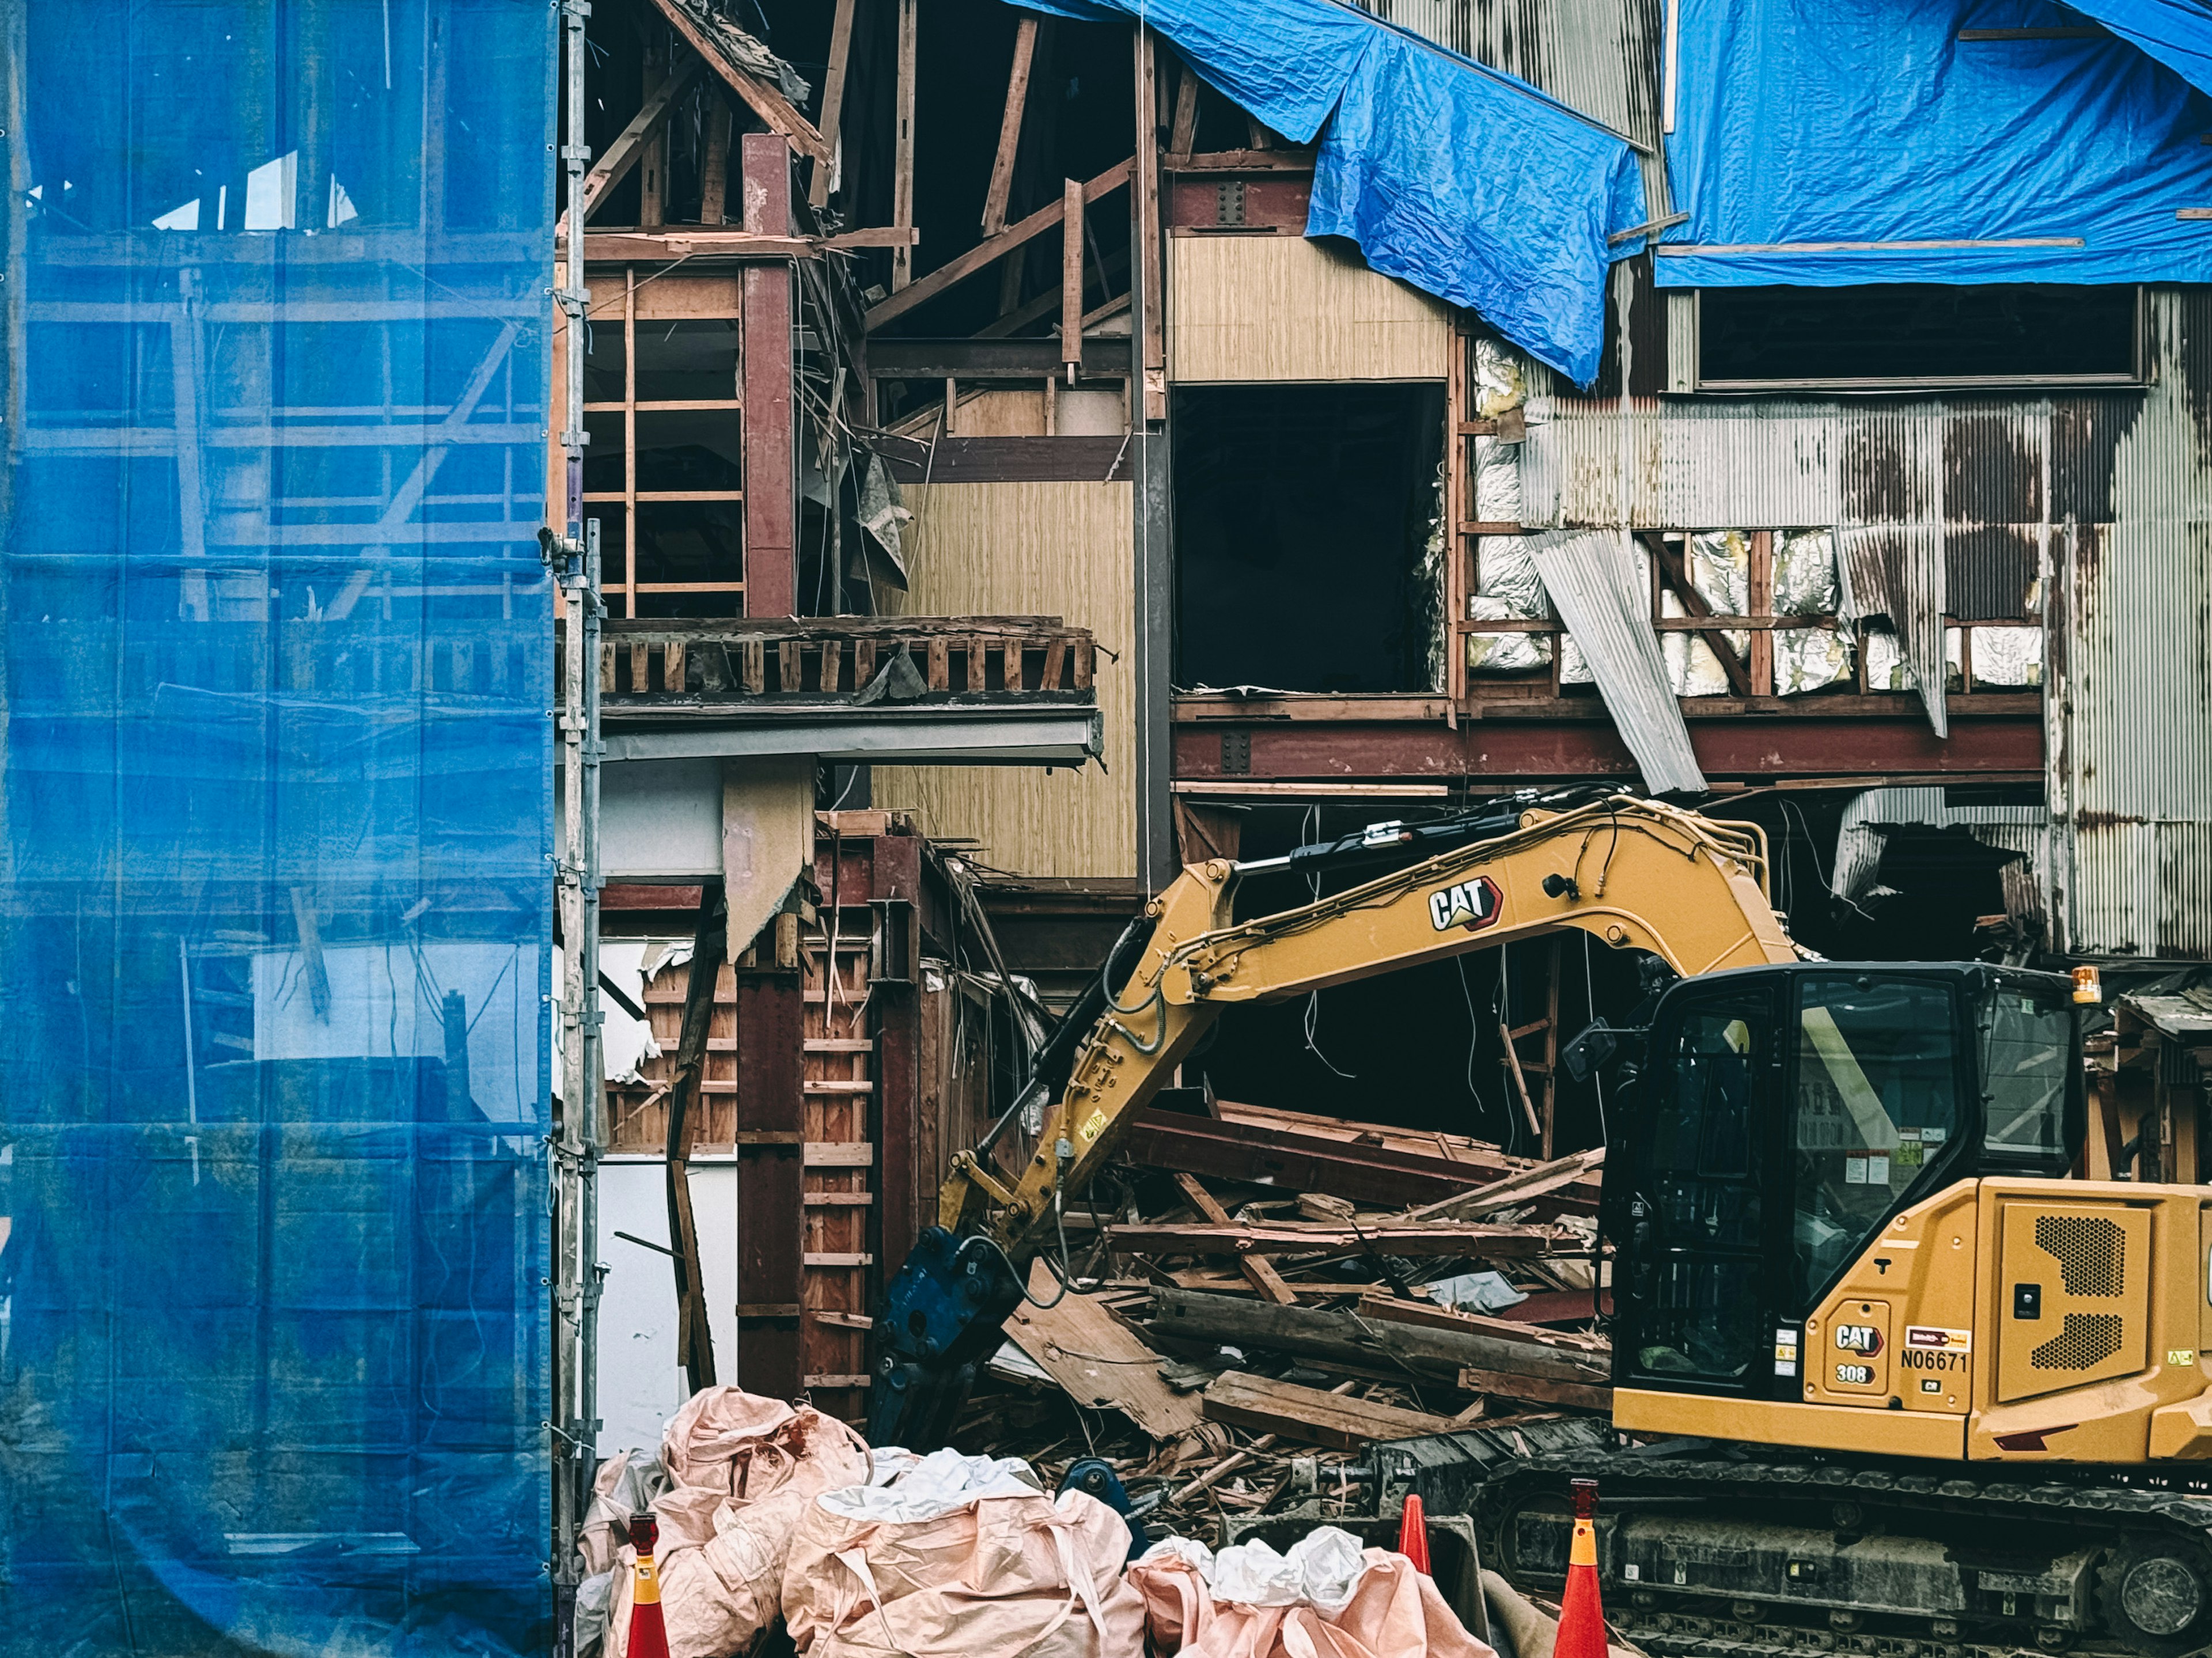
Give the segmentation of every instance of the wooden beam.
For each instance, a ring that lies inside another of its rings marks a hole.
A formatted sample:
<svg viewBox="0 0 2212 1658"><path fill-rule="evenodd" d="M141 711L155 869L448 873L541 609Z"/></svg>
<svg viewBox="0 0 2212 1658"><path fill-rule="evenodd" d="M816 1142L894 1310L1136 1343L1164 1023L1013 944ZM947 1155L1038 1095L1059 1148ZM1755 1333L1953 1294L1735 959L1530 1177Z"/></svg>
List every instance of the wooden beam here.
<svg viewBox="0 0 2212 1658"><path fill-rule="evenodd" d="M1194 140L1198 106L1200 81L1194 70L1187 64L1182 64L1169 145L1170 157L1188 161Z"/></svg>
<svg viewBox="0 0 2212 1658"><path fill-rule="evenodd" d="M697 77L705 64L696 53L688 55L659 84L587 173L583 185L583 217L587 221L592 212L639 161L647 144L665 125L672 104Z"/></svg>
<svg viewBox="0 0 2212 1658"><path fill-rule="evenodd" d="M1246 1278L1267 1298L1280 1304L1297 1305L1297 1297L1273 1265L1261 1257L1249 1255L1241 1258L1239 1265ZM1178 1172L1175 1178L1179 1187L1202 1219L1218 1225L1231 1224L1231 1216L1217 1199L1192 1175Z"/></svg>
<svg viewBox="0 0 2212 1658"><path fill-rule="evenodd" d="M837 0L821 109L820 129L829 153L814 160L809 190L809 202L817 208L825 206L831 192L836 169L836 152L840 141L843 103L846 92L856 0Z"/></svg>
<svg viewBox="0 0 2212 1658"><path fill-rule="evenodd" d="M1146 301L1140 319L1140 386L1133 387L1129 401L1134 419L1150 423L1166 419L1164 240L1161 228L1157 36L1141 25L1136 33L1135 90L1137 141L1133 185L1133 257L1143 259L1141 288Z"/></svg>
<svg viewBox="0 0 2212 1658"><path fill-rule="evenodd" d="M1531 1099L1522 1063L1509 1029L1501 1017L1498 1027L1504 1050L1504 1058L1516 1094L1529 1127L1540 1141L1542 1133L1541 1125Z"/></svg>
<svg viewBox="0 0 2212 1658"><path fill-rule="evenodd" d="M1060 223L1065 212L1065 199L1057 199L912 283L871 309L865 317L866 327L871 333ZM1130 182L1133 161L1126 159L1083 185L1085 201L1092 202Z"/></svg>
<svg viewBox="0 0 2212 1658"><path fill-rule="evenodd" d="M1080 369L1084 284L1083 265L1085 196L1082 185L1071 178L1063 184L1060 330L1061 355L1069 384L1073 384Z"/></svg>
<svg viewBox="0 0 2212 1658"><path fill-rule="evenodd" d="M644 228L657 228L665 222L666 181L669 168L671 123L665 118L646 137L638 161L640 185L638 224ZM642 96L647 104L653 103L659 88L673 77L674 64L667 46L657 39L648 44L642 58Z"/></svg>
<svg viewBox="0 0 2212 1658"><path fill-rule="evenodd" d="M1274 1434L1277 1437L1354 1451L1373 1441L1407 1438L1448 1430L1451 1419L1233 1370L1217 1376L1202 1393L1204 1413L1208 1419Z"/></svg>
<svg viewBox="0 0 2212 1658"><path fill-rule="evenodd" d="M709 92L703 100L706 106L706 141L701 171L701 223L712 228L726 223L728 152L733 114L720 92Z"/></svg>
<svg viewBox="0 0 2212 1658"><path fill-rule="evenodd" d="M1243 149L1169 156L1168 169L1176 172L1199 173L1265 171L1310 173L1315 169L1315 152L1310 149Z"/></svg>
<svg viewBox="0 0 2212 1658"><path fill-rule="evenodd" d="M1523 1259L1587 1252L1588 1246L1578 1232L1547 1226L1445 1223L1424 1225L1279 1223L1262 1225L1137 1223L1110 1224L1107 1229L1110 1247L1126 1253L1152 1254L1293 1254L1373 1253L1408 1256L1468 1255L1490 1259Z"/></svg>
<svg viewBox="0 0 2212 1658"><path fill-rule="evenodd" d="M1464 1391L1541 1404L1558 1405L1600 1412L1610 1412L1613 1390L1606 1385L1568 1382L1485 1369L1464 1368L1460 1374L1459 1385Z"/></svg>
<svg viewBox="0 0 2212 1658"><path fill-rule="evenodd" d="M1714 613L1711 604L1689 579L1683 551L1656 533L1645 532L1638 536L1654 559L1654 566L1662 583L1675 592L1691 617L1711 617ZM1699 633L1717 659L1735 695L1751 696L1751 676L1745 662L1721 632L1711 631Z"/></svg>
<svg viewBox="0 0 2212 1658"><path fill-rule="evenodd" d="M1156 1345L1162 1341L1198 1343L1210 1351L1224 1344L1315 1358L1343 1367L1380 1366L1389 1372L1453 1382L1465 1366L1587 1383L1604 1381L1604 1359L1519 1339L1502 1339L1462 1328L1376 1321L1351 1309L1274 1306L1241 1294L1221 1294L1162 1286L1154 1292L1153 1315L1145 1328Z"/></svg>
<svg viewBox="0 0 2212 1658"><path fill-rule="evenodd" d="M1005 229L1013 175L1033 68L1039 24L1036 15L1024 14L1018 24L1000 135L981 218L981 231L988 237Z"/></svg>
<svg viewBox="0 0 2212 1658"><path fill-rule="evenodd" d="M711 1331L702 1281L702 1266L689 1182L689 1163L698 1138L699 1102L716 987L725 950L726 926L723 888L719 882L703 885L691 965L688 972L675 1064L671 1080L665 1152L666 1200L678 1315L678 1355L691 1393L716 1384Z"/></svg>
<svg viewBox="0 0 2212 1658"><path fill-rule="evenodd" d="M1773 533L1771 530L1753 531L1749 538L1748 560L1748 609L1753 615L1764 616L1773 615ZM1773 695L1774 642L1771 631L1762 629L1753 632L1749 643L1751 695L1759 696Z"/></svg>
<svg viewBox="0 0 2212 1658"><path fill-rule="evenodd" d="M770 127L805 155L826 162L830 150L820 133L785 100L779 89L768 85L737 64L721 51L720 43L706 33L679 0L652 0L660 15L717 72L727 86Z"/></svg>
<svg viewBox="0 0 2212 1658"><path fill-rule="evenodd" d="M894 100L894 164L892 190L892 222L896 227L910 226L914 222L915 116L916 98L918 34L917 0L897 0L897 37ZM892 254L890 288L894 295L908 287L913 279L911 251L895 249Z"/></svg>
<svg viewBox="0 0 2212 1658"><path fill-rule="evenodd" d="M1581 1183L1604 1165L1605 1148L1598 1147L1528 1168L1470 1192L1409 1210L1406 1220L1467 1219L1508 1207L1517 1207L1535 1199Z"/></svg>

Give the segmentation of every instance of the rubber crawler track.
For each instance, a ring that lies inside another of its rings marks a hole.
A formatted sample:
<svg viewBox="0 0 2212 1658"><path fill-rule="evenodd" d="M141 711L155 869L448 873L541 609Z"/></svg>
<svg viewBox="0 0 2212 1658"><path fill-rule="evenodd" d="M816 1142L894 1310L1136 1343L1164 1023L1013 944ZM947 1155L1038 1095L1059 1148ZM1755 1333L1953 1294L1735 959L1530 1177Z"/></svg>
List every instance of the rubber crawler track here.
<svg viewBox="0 0 2212 1658"><path fill-rule="evenodd" d="M1473 1506L1486 1562L1538 1594L1557 1594L1557 1578L1518 1580L1507 1531L1514 1514L1535 1499L1563 1497L1571 1478L1596 1479L1603 1499L1636 1497L1858 1503L1866 1513L1908 1512L1907 1529L1925 1536L1966 1535L1975 1523L2012 1519L2063 1524L2087 1544L2101 1531L2108 1539L2161 1532L2212 1546L2212 1493L2131 1481L2130 1473L2110 1469L2069 1470L2057 1479L2049 1467L1995 1477L1832 1462L1703 1460L1599 1448L1544 1454L1504 1466L1481 1486ZM1867 1627L1846 1632L1826 1626L1826 1608L1802 1607L1807 1622L1744 1621L1728 1615L1728 1598L1665 1596L1656 1608L1633 1607L1617 1585L1607 1614L1616 1631L1658 1658L1832 1658L1856 1653L1872 1658L2007 1658L2036 1650L2032 1621L1962 1619L1959 1636L1944 1640L1929 1633L1929 1619L1867 1609ZM2092 1634L2065 1649L2074 1654L2140 1654L2141 1649ZM1965 1522L1954 1528L1936 1523L1937 1515Z"/></svg>

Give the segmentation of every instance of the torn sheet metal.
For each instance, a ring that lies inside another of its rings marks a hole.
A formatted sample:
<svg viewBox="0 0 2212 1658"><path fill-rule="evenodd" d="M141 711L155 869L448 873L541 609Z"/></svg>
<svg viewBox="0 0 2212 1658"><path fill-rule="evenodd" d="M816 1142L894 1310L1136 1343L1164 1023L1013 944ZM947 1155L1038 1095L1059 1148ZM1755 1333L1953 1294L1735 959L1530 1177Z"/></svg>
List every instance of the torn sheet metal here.
<svg viewBox="0 0 2212 1658"><path fill-rule="evenodd" d="M1942 618L1945 610L1944 531L1941 523L1844 528L1835 532L1842 585L1842 616L1846 624L1879 616L1889 623L1901 665L1922 699L1932 730L1938 738L1948 738ZM1872 640L1869 644L1870 672L1878 658Z"/></svg>
<svg viewBox="0 0 2212 1658"><path fill-rule="evenodd" d="M2044 805L1948 805L1941 787L1899 787L1865 791L1846 806L1839 833L1831 887L1837 897L1855 904L1874 893L1883 849L1890 832L1905 826L1942 829L1965 826L1978 840L1995 849L2021 853L2026 865L2022 877L2036 894L2032 904L2024 895L2015 908L2013 882L2006 887L2008 914L2042 916L2041 882L2047 859L2050 816Z"/></svg>
<svg viewBox="0 0 2212 1658"><path fill-rule="evenodd" d="M902 546L904 528L913 515L903 504L899 486L879 455L865 452L856 463L857 517L868 541L879 557L869 556L869 574L903 592L908 589L909 574Z"/></svg>
<svg viewBox="0 0 2212 1658"><path fill-rule="evenodd" d="M1552 601L1584 653L1610 714L1653 793L1704 792L1706 787L1648 614L1649 577L1644 562L1620 531L1554 531L1528 538L1527 545Z"/></svg>

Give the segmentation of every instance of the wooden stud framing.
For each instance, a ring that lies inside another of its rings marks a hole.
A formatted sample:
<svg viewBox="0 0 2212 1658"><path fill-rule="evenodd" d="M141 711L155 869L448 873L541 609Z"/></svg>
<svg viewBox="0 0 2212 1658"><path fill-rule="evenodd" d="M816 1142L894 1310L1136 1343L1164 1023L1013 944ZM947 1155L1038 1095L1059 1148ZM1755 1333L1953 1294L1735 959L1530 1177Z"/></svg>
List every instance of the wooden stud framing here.
<svg viewBox="0 0 2212 1658"><path fill-rule="evenodd" d="M866 327L872 332L1061 223L1065 212L1064 197L1032 213L1003 232L951 260L872 308L866 315ZM1133 161L1125 160L1082 185L1085 203L1091 203L1130 182Z"/></svg>
<svg viewBox="0 0 2212 1658"><path fill-rule="evenodd" d="M848 69L856 0L837 0L822 104L820 131L828 149L828 155L815 159L810 181L809 201L817 209L827 204L834 184Z"/></svg>
<svg viewBox="0 0 2212 1658"><path fill-rule="evenodd" d="M687 54L672 73L647 86L644 105L586 173L582 193L584 219L588 217L645 155L647 149L664 136L672 104L692 84L705 66L696 54Z"/></svg>
<svg viewBox="0 0 2212 1658"><path fill-rule="evenodd" d="M753 110L767 125L802 154L821 161L829 159L830 149L822 135L781 96L781 91L733 65L720 51L680 0L652 0L663 19L713 67L726 86Z"/></svg>

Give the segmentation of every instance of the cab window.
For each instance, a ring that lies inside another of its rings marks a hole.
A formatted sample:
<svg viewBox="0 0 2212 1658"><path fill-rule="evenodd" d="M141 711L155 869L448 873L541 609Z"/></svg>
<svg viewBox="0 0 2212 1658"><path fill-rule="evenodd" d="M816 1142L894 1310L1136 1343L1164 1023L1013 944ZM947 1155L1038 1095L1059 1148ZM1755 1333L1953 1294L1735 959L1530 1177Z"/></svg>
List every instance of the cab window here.
<svg viewBox="0 0 2212 1658"><path fill-rule="evenodd" d="M2066 1113L2068 1078L2075 1070L2075 1017L2069 1005L2000 985L1981 999L1978 1019L1985 1099L1985 1147L1992 1153L2063 1162L2069 1153Z"/></svg>
<svg viewBox="0 0 2212 1658"><path fill-rule="evenodd" d="M1795 1206L1792 1221L1793 1287L1799 1305L1808 1307L1864 1248L1904 1196L1943 1155L1960 1129L1957 1042L1950 987L1943 981L1855 975L1799 975L1792 1130Z"/></svg>
<svg viewBox="0 0 2212 1658"><path fill-rule="evenodd" d="M1677 1108L1653 1122L1640 1189L1650 1208L1650 1236L1638 1247L1643 1311L1637 1351L1638 1368L1652 1376L1744 1380L1762 1352L1762 1206L1757 1176L1755 1090L1758 1058L1771 1028L1771 1002L1763 989L1694 1002L1683 1014L1668 1090Z"/></svg>

